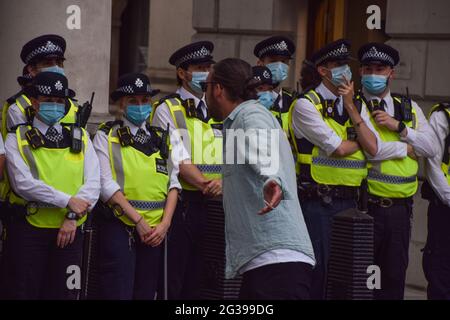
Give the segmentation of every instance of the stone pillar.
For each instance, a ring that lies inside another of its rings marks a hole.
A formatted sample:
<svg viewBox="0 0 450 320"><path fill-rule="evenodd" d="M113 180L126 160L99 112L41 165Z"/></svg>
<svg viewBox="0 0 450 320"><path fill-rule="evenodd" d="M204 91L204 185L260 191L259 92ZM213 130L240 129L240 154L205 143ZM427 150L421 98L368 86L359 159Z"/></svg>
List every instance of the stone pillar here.
<svg viewBox="0 0 450 320"><path fill-rule="evenodd" d="M450 51L450 2L445 0L436 0L432 1L422 0L394 1L390 0L387 4L386 33L393 38L386 42L400 51L400 65L396 68L397 78L392 84L393 92L405 93L408 86L411 97L415 99L427 115L431 105L438 101L448 101L450 97L450 89L447 78L450 73L450 60L448 56ZM428 202L421 199L420 192L415 196L415 202L413 226L413 231L410 246L410 260L407 279L407 284L426 289L426 281L423 274L422 265L422 254L420 250L424 247L427 235L426 216Z"/></svg>
<svg viewBox="0 0 450 320"><path fill-rule="evenodd" d="M0 42L2 46L2 53L0 57L0 63L2 74L0 78L0 100L4 100L19 90L16 78L22 72L23 64L20 58L20 52L23 45L29 40L40 35L51 33L63 36L67 42L65 69L69 82L70 87L75 90L80 103L89 99L92 91L96 92L93 113L97 114L104 114L108 112L109 75L111 20L111 0L100 0L96 1L84 0L49 0L45 1L23 0L0 2ZM81 29L68 30L67 21L71 14L66 12L70 5L76 5L80 7Z"/></svg>

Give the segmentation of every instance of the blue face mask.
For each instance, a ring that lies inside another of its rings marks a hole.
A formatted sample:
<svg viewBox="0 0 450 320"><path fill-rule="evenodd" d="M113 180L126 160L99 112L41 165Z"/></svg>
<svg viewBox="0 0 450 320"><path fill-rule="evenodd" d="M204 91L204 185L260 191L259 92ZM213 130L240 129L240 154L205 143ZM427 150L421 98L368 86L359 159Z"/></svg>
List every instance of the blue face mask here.
<svg viewBox="0 0 450 320"><path fill-rule="evenodd" d="M128 105L125 113L125 117L136 126L139 126L149 117L152 110L152 106L149 104L146 104L142 105Z"/></svg>
<svg viewBox="0 0 450 320"><path fill-rule="evenodd" d="M362 76L361 82L364 88L368 90L369 92L373 94L377 94L381 93L386 89L388 77L383 75L369 74Z"/></svg>
<svg viewBox="0 0 450 320"><path fill-rule="evenodd" d="M42 67L41 72L52 72L57 73L63 75L65 75L64 69L56 65L55 66L43 68Z"/></svg>
<svg viewBox="0 0 450 320"><path fill-rule="evenodd" d="M201 87L200 82L204 82L207 79L209 72L192 72L192 79L189 83L191 88L196 92L198 93L202 93L203 92Z"/></svg>
<svg viewBox="0 0 450 320"><path fill-rule="evenodd" d="M62 119L65 114L65 104L53 102L41 102L39 105L38 117L41 120L46 124L50 126L54 125L56 123L61 119Z"/></svg>
<svg viewBox="0 0 450 320"><path fill-rule="evenodd" d="M342 78L344 77L349 81L351 81L352 75L351 68L347 65L342 65L344 66L336 67L330 70L332 74L332 77L331 82L337 87L343 84L345 84L345 80Z"/></svg>
<svg viewBox="0 0 450 320"><path fill-rule="evenodd" d="M289 67L287 64L280 62L276 62L268 64L265 66L271 71L272 75L272 81L275 83L279 83L283 81L287 78L288 74Z"/></svg>
<svg viewBox="0 0 450 320"><path fill-rule="evenodd" d="M275 100L275 98L271 91L260 91L262 92L258 92L257 94L259 98L258 99L259 103L261 103L265 108L269 110L272 106Z"/></svg>

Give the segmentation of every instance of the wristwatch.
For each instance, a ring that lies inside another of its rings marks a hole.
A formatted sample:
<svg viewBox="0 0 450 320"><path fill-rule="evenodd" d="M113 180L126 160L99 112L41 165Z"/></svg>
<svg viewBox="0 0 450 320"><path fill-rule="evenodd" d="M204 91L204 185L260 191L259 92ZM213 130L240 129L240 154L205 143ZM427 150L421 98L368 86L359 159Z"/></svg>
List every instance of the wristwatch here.
<svg viewBox="0 0 450 320"><path fill-rule="evenodd" d="M77 220L79 219L77 214L74 212L69 212L64 216L69 220Z"/></svg>
<svg viewBox="0 0 450 320"><path fill-rule="evenodd" d="M401 121L400 121L398 126L397 133L401 133L406 127L404 123Z"/></svg>

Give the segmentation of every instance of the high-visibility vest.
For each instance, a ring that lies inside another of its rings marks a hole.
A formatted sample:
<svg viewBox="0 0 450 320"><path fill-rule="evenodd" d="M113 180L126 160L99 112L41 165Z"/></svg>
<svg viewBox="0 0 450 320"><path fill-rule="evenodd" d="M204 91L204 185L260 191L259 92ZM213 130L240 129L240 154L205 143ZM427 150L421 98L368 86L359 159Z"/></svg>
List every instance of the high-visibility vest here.
<svg viewBox="0 0 450 320"><path fill-rule="evenodd" d="M184 146L191 156L191 160L207 179L219 179L223 176L221 174L222 160L222 147L223 141L222 134L223 122L218 122L211 119L207 122L202 121L194 116L194 109L193 100L190 105L187 100L183 100L177 95L170 95L154 105L153 112L163 101L168 106L176 128L186 133L181 135ZM183 189L194 191L198 189L180 178L180 182Z"/></svg>
<svg viewBox="0 0 450 320"><path fill-rule="evenodd" d="M84 183L84 172L85 152L89 137L85 130L82 128L82 150L78 153L71 152L70 127L63 127L63 131L64 139L59 148L51 148L45 145L36 149L32 148L25 134L33 127L23 125L16 128L16 134L19 151L23 159L29 168L34 179L38 179L50 186L60 191L72 196L76 195L80 188ZM41 228L60 228L68 210L67 208L59 208L44 202L27 201L12 191L8 199L10 203L24 206L31 211L37 211L26 216L27 221L34 226ZM86 214L83 218L77 221L78 226L82 224L86 219Z"/></svg>
<svg viewBox="0 0 450 320"><path fill-rule="evenodd" d="M449 185L450 185L450 132L445 139L444 151L443 156L441 162L441 169L443 172L446 178ZM432 113L442 111L446 116L449 128L450 128L450 104L446 103L441 103L433 106L429 114L429 118L430 117Z"/></svg>
<svg viewBox="0 0 450 320"><path fill-rule="evenodd" d="M161 221L163 214L169 183L169 179L167 165L167 159L163 158L158 145L157 147L154 138L151 143L154 148L149 148L145 150L139 150L134 144L130 145L122 146L117 131L120 125L115 123L114 125L101 128L108 136L108 150L110 158L110 163L113 179L117 182L128 201L145 220L151 226L158 225ZM121 221L128 225L132 226L136 225L125 215L120 212L118 216ZM154 130L150 134L157 134ZM112 209L117 214L116 210Z"/></svg>
<svg viewBox="0 0 450 320"><path fill-rule="evenodd" d="M7 100L3 106L2 113L2 124L1 133L4 140L6 140L6 136L8 132L7 125L7 119L8 111L10 106L15 103L24 116L27 120L27 122L31 122L32 116L32 104L30 100L24 93L19 93ZM75 123L76 119L76 114L78 110L78 106L70 99L69 100L70 106L69 110L65 116L59 122L66 124L70 124ZM8 194L10 193L10 187L8 179L6 169L4 175L4 179L0 183L0 201L7 201Z"/></svg>
<svg viewBox="0 0 450 320"><path fill-rule="evenodd" d="M416 193L418 185L417 175L418 171L418 162L408 156L402 159L396 159L376 161L370 161L367 180L369 193L376 196L391 198L405 198L413 196ZM411 104L411 100L403 96L392 94L395 111L395 117L398 121L402 121L406 126L415 129L417 125L417 116L416 111ZM383 126L378 126L371 115L370 120L379 135L381 140L385 142L391 142L400 141L399 133L391 131ZM374 101L366 101L369 113L372 114L373 106ZM360 94L357 99L367 100Z"/></svg>
<svg viewBox="0 0 450 320"><path fill-rule="evenodd" d="M313 144L305 138L299 139L295 137L292 124L294 105L292 105L289 112L289 123L293 146L296 153L297 173L301 182L315 182L319 184L360 187L361 181L367 176L367 164L365 156L363 152L359 150L352 154L345 157L339 157L329 156L322 150ZM310 90L304 94L299 98L304 98L311 102L322 117L323 121L343 140L356 139L356 132L350 119L345 110L343 115L339 116L337 111L334 105L329 105L327 101L318 93L314 90Z"/></svg>
<svg viewBox="0 0 450 320"><path fill-rule="evenodd" d="M295 94L283 88L281 98L282 96L282 108L280 109L278 108L278 104L276 103L269 109L279 122L285 133L288 138L290 133L289 128L289 111L292 105L296 105L295 104L297 100Z"/></svg>

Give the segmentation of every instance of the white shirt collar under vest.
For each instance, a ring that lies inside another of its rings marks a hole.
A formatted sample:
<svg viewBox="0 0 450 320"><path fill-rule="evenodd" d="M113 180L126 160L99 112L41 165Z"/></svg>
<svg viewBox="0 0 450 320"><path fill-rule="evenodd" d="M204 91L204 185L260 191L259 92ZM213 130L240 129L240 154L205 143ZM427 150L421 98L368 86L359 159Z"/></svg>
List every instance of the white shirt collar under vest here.
<svg viewBox="0 0 450 320"><path fill-rule="evenodd" d="M321 95L325 100L332 100L334 101L339 98L339 100L337 106L338 113L341 115L343 114L343 100L341 96L337 96L326 87L322 81L318 87L316 87L315 91Z"/></svg>
<svg viewBox="0 0 450 320"><path fill-rule="evenodd" d="M194 99L196 108L200 102L200 100L203 101L202 111L203 111L205 117L207 114L207 107L205 97L205 93L202 97L202 99L200 99L187 90L183 87L179 87L176 92L176 93L180 95L180 96L183 100L188 99Z"/></svg>
<svg viewBox="0 0 450 320"><path fill-rule="evenodd" d="M132 134L135 135L139 128L143 128L148 135L149 133L146 127L146 121L143 122L140 127L135 125L124 117L123 120L123 122L124 126L128 126L129 127Z"/></svg>
<svg viewBox="0 0 450 320"><path fill-rule="evenodd" d="M43 135L45 135L47 131L50 126L49 126L40 120L39 121L38 117L34 117L33 122L33 127L37 128ZM62 127L60 123L59 122L53 125L53 126L57 131L59 133L63 132L62 131Z"/></svg>

